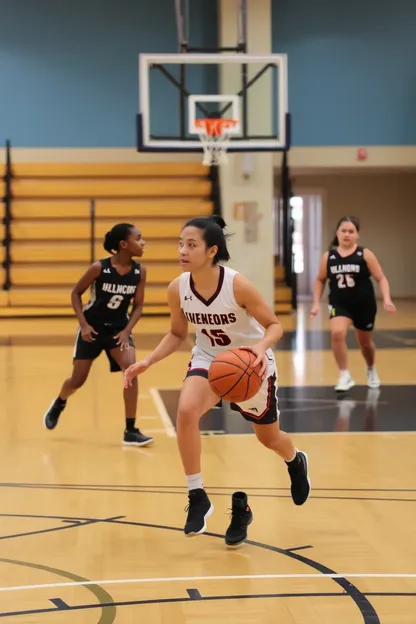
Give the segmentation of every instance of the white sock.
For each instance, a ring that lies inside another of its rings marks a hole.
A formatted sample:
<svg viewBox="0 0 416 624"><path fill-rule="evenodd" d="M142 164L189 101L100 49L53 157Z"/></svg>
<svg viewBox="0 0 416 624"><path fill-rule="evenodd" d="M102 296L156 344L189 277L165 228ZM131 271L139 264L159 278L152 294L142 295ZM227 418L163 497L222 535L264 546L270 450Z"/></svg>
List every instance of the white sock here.
<svg viewBox="0 0 416 624"><path fill-rule="evenodd" d="M190 475L186 475L188 490L189 491L196 489L203 489L202 477L202 473L195 473L197 474Z"/></svg>
<svg viewBox="0 0 416 624"><path fill-rule="evenodd" d="M296 459L298 453L298 449L295 448L295 453L292 459L288 460L284 460L287 462L285 463L290 463Z"/></svg>

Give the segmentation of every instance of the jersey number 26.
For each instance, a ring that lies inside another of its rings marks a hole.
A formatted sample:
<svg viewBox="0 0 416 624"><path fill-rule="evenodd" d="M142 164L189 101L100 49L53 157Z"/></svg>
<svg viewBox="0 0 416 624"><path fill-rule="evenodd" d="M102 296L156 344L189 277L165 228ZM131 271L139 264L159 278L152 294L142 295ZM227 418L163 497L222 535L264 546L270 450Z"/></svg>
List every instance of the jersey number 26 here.
<svg viewBox="0 0 416 624"><path fill-rule="evenodd" d="M353 277L351 275L347 274L339 274L335 277L337 277L338 284L338 288L344 288L348 287L351 288L355 286L355 281Z"/></svg>

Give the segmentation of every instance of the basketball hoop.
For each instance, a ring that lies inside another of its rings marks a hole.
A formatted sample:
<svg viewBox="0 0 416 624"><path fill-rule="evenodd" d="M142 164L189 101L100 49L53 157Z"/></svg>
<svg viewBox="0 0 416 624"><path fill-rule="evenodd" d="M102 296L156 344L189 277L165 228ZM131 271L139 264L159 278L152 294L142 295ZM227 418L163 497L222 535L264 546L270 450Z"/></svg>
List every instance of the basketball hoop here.
<svg viewBox="0 0 416 624"><path fill-rule="evenodd" d="M204 153L203 163L205 166L227 164L228 161L226 153L233 129L238 125L238 121L234 119L214 118L200 118L195 120L195 126L203 147Z"/></svg>

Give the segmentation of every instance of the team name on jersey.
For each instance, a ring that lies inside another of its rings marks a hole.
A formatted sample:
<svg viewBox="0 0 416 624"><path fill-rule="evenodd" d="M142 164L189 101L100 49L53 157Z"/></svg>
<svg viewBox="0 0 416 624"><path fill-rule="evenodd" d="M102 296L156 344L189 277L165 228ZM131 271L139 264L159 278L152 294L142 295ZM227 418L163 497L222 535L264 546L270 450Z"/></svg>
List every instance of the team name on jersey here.
<svg viewBox="0 0 416 624"><path fill-rule="evenodd" d="M237 319L235 313L217 314L191 313L185 312L185 315L189 322L195 325L216 325L220 326L235 323Z"/></svg>
<svg viewBox="0 0 416 624"><path fill-rule="evenodd" d="M135 293L137 286L135 285L118 285L110 283L103 283L102 288L102 292L107 292L112 294L116 294L131 295Z"/></svg>
<svg viewBox="0 0 416 624"><path fill-rule="evenodd" d="M345 265L340 265L330 266L330 271L332 274L347 273L360 273L360 265L354 264L347 264Z"/></svg>

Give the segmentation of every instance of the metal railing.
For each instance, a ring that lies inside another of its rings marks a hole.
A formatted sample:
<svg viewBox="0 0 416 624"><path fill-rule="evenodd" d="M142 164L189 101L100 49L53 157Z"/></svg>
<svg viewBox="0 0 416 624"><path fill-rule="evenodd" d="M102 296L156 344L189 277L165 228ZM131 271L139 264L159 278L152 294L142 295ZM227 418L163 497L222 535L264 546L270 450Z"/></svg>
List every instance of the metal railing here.
<svg viewBox="0 0 416 624"><path fill-rule="evenodd" d="M95 199L90 199L90 213L89 211L90 218L90 259L91 265L95 260L95 226L96 220L95 203Z"/></svg>
<svg viewBox="0 0 416 624"><path fill-rule="evenodd" d="M290 199L293 195L288 160L288 152L284 151L282 160L281 183L282 216L283 234L283 263L285 270L285 278L286 284L291 290L291 304L293 309L297 310L297 276L294 267L293 240L294 225L291 213Z"/></svg>
<svg viewBox="0 0 416 624"><path fill-rule="evenodd" d="M3 290L9 290L11 285L11 275L10 271L11 267L11 226L12 212L11 208L12 200L12 194L11 185L12 177L11 154L11 142L7 140L5 145L6 155L6 161L3 179L5 183L5 193L2 199L4 206L4 210L3 223L5 227L4 232L3 246L5 247L3 266L5 273L4 281L2 287Z"/></svg>
<svg viewBox="0 0 416 624"><path fill-rule="evenodd" d="M213 203L213 212L217 215L222 216L221 192L220 185L220 180L219 167L211 166L210 168L209 177L211 184L211 199Z"/></svg>

